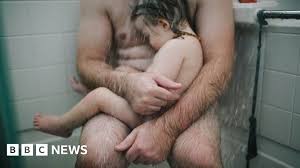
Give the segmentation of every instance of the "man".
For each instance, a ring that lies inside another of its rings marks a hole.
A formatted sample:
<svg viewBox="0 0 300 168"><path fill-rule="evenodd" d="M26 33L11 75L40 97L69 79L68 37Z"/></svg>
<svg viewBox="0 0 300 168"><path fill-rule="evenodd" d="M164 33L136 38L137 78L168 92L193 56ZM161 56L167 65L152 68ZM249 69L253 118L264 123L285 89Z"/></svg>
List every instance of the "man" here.
<svg viewBox="0 0 300 168"><path fill-rule="evenodd" d="M101 114L88 121L82 130L81 143L88 145L88 154L78 156L76 167L81 168L120 168L127 167L130 162L146 164L155 164L167 159L172 167L185 168L211 167L215 168L222 167L220 155L220 135L218 121L213 106L222 92L223 92L230 77L233 61L234 28L232 6L232 0L187 0L191 24L201 39L204 55L204 65L200 73L191 86L172 108L157 118L143 124L131 131L122 123L113 117ZM165 105L167 101L175 97L169 89L178 87L176 83L156 74L142 73L126 73L115 70L115 65L126 65L143 71L143 66L153 55L153 51L148 45L147 40L143 40L138 32L134 30L130 17L131 7L138 0L81 0L81 7L78 62L78 69L82 82L91 89L99 87L106 87L128 100L134 111L140 114L152 114ZM144 48L139 57L132 57L126 52L135 48Z"/></svg>

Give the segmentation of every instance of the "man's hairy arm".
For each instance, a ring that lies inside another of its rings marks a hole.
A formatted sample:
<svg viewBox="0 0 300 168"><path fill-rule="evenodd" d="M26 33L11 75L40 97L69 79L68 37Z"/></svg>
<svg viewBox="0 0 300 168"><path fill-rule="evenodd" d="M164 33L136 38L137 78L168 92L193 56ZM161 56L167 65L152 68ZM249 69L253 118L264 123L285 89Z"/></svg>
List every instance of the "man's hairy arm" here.
<svg viewBox="0 0 300 168"><path fill-rule="evenodd" d="M197 33L201 37L204 60L203 66L198 76L187 91L172 108L157 119L146 122L133 130L120 144L114 148L118 151L126 151L126 156L127 160L135 163L152 164L158 163L166 159L177 137L194 122L202 116L206 112L210 105L213 105L224 90L230 78L233 61L234 21L233 23L232 0L199 0L196 19Z"/></svg>
<svg viewBox="0 0 300 168"><path fill-rule="evenodd" d="M77 66L78 72L81 78L82 83L90 89L94 89L101 86L106 87L118 94L121 95L124 89L122 84L125 76L125 72L118 71L114 71L111 65L106 64L106 60L110 52L110 48L112 44L112 27L109 19L108 14L105 8L105 1L89 0L81 0L81 11L80 22L79 41L77 62Z"/></svg>
<svg viewBox="0 0 300 168"><path fill-rule="evenodd" d="M163 127L163 130L170 135L175 138L206 112L210 106L214 104L225 89L227 84L230 79L234 59L233 55L234 49L234 24L232 8L232 0L224 0L220 1L216 0L202 0L198 5L198 11L196 17L196 25L197 33L202 40L202 44L204 57L204 64L198 76L194 81L191 86L179 100L176 105L159 118L157 120L157 124Z"/></svg>
<svg viewBox="0 0 300 168"><path fill-rule="evenodd" d="M88 89L94 89L98 87L105 87L117 94L127 99L135 112L142 114L151 114L159 110L163 106L165 101L170 101L178 99L178 95L169 91L164 88L176 89L180 88L180 84L174 82L168 79L163 76L149 73L130 73L127 71L114 70L112 66L107 64L106 60L109 56L111 48L113 35L111 21L106 6L108 6L111 1L101 0L81 0L80 32L79 35L79 45L77 63L78 70L82 83L88 87Z"/></svg>

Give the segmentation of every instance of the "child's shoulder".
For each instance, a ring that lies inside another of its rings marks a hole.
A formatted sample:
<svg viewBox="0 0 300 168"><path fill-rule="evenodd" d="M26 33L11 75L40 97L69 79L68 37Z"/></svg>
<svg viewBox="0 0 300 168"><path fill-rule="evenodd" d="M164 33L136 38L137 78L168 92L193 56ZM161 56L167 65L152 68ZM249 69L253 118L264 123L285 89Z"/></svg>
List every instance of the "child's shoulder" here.
<svg viewBox="0 0 300 168"><path fill-rule="evenodd" d="M202 48L201 45L200 40L195 37L191 36L183 36L176 38L172 39L167 42L166 43L163 47L163 48L168 49L185 51L198 52L196 51L202 52Z"/></svg>

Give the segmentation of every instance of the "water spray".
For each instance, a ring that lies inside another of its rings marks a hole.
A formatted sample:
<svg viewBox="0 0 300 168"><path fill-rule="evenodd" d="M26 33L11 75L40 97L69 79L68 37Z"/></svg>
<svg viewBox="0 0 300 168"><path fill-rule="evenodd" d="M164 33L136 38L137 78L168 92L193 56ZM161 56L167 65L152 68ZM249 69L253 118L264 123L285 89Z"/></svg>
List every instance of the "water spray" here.
<svg viewBox="0 0 300 168"><path fill-rule="evenodd" d="M252 112L250 117L249 120L250 125L249 126L249 134L247 151L246 160L246 167L249 168L250 166L250 160L256 157L257 155L257 138L256 134L257 122L255 115L257 102L257 95L259 78L261 55L262 40L263 26L268 25L268 23L265 19L300 19L300 11L294 11L272 10L259 10L257 14L257 18L259 26L258 41L257 50L256 67L254 83L252 102Z"/></svg>

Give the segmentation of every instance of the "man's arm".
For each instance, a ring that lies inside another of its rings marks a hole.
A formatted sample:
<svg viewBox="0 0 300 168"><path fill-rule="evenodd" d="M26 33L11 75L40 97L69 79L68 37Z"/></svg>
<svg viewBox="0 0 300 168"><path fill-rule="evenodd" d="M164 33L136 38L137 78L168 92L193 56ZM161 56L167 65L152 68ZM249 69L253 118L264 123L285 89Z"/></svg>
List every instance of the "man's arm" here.
<svg viewBox="0 0 300 168"><path fill-rule="evenodd" d="M134 111L143 114L152 113L159 110L163 106L165 101L170 101L178 99L178 95L169 91L163 87L174 89L180 88L180 85L162 76L148 73L133 73L129 74L126 72L118 71L114 70L111 66L106 63L106 60L109 56L112 43L112 27L106 6L108 6L107 3L111 3L111 1L103 0L81 0L80 32L79 33L79 45L77 63L78 70L82 83L90 89L94 89L98 87L105 87L109 89L120 96L125 97L130 103Z"/></svg>
<svg viewBox="0 0 300 168"><path fill-rule="evenodd" d="M201 36L204 58L204 64L199 75L194 81L192 85L180 99L175 106L158 118L158 119L149 121L134 129L120 144L114 148L118 151L126 151L126 157L128 161L139 163L149 164L158 163L166 159L177 137L194 122L202 116L206 112L210 105L214 104L217 100L219 96L224 90L230 78L233 63L234 39L234 25L232 7L232 0L199 0L201 3L198 9L196 26L197 24L197 33Z"/></svg>
<svg viewBox="0 0 300 168"><path fill-rule="evenodd" d="M216 0L199 0L198 11L196 17L196 24L197 34L200 36L202 44L204 57L204 65L199 74L191 86L180 99L177 104L157 120L158 125L162 126L164 131L175 138L180 134L207 111L209 107L215 103L220 95L224 91L227 84L230 79L234 58L233 54L234 50L234 25L232 4L232 0L224 0L220 1Z"/></svg>
<svg viewBox="0 0 300 168"><path fill-rule="evenodd" d="M82 82L90 89L94 89L101 86L106 87L116 93L120 95L124 89L122 84L124 79L125 72L114 71L111 65L108 65L105 61L109 56L110 52L110 48L112 44L112 27L105 6L105 1L89 0L81 0L81 12L80 21L79 42L77 62L77 68Z"/></svg>

